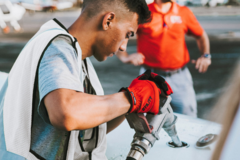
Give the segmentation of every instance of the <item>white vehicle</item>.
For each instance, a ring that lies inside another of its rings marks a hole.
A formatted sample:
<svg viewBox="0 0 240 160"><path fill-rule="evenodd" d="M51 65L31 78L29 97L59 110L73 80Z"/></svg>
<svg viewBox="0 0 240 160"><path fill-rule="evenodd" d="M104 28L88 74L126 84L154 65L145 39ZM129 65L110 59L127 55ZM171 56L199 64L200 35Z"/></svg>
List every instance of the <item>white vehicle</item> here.
<svg viewBox="0 0 240 160"><path fill-rule="evenodd" d="M71 1L61 1L45 0L34 0L31 2L30 2L26 0L25 1L21 1L21 6L22 6L27 9L29 10L38 11L42 11L42 10L46 11L51 10L49 11L61 10L73 7L73 2ZM18 0L15 2L20 1Z"/></svg>
<svg viewBox="0 0 240 160"><path fill-rule="evenodd" d="M26 11L24 7L20 6L21 5L13 4L11 1L7 0L0 0L0 26L2 29L4 33L9 33L10 30L6 23L6 22L10 22L10 23L13 27L15 31L20 31L21 29L21 27L18 22L23 16L25 12Z"/></svg>
<svg viewBox="0 0 240 160"><path fill-rule="evenodd" d="M229 1L227 0L188 0L187 3L187 4L192 5L200 5L205 6L209 5L210 7L214 7L218 5L218 4L222 5L227 3Z"/></svg>
<svg viewBox="0 0 240 160"><path fill-rule="evenodd" d="M146 0L147 4L149 4L155 1L153 0Z"/></svg>
<svg viewBox="0 0 240 160"><path fill-rule="evenodd" d="M222 5L227 3L229 1L227 0L176 0L174 1L180 5L184 6L185 5L193 5L200 6L198 5L205 6L209 5L210 7L214 7L218 5L218 4ZM146 0L146 1L148 4L153 2L155 0Z"/></svg>
<svg viewBox="0 0 240 160"><path fill-rule="evenodd" d="M168 160L210 160L215 146L216 145L216 141L202 148L196 146L197 141L202 137L210 134L213 135L219 135L221 128L219 124L201 119L197 118L193 118L185 115L175 114L178 118L176 125L176 129L179 137L181 141L185 142L190 146L181 148L172 148L166 144L172 140L162 128L159 135L160 139L154 143L154 146L150 150L141 160L161 160L159 159ZM107 153L106 153L108 160L125 160L131 148L131 144L135 131L132 129L130 127L126 120L121 124L121 125L107 135L107 143L108 141ZM203 139L211 140L206 138Z"/></svg>

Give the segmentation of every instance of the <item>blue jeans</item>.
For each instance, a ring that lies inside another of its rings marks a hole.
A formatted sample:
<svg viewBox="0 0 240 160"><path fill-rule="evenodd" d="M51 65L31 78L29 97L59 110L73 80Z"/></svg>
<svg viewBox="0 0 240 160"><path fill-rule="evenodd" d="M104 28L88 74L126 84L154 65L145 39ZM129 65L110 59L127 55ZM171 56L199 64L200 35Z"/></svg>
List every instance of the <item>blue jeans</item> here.
<svg viewBox="0 0 240 160"><path fill-rule="evenodd" d="M193 83L191 75L187 67L185 67L182 71L180 68L178 72L173 74L170 76L164 76L164 71L156 70L152 69L154 68L141 67L140 72L140 74L144 73L147 69L151 69L151 71L160 75L168 82L171 87L173 91L173 93L171 96L172 98L171 105L174 112L187 115L194 117L197 117L197 105L195 92L193 87Z"/></svg>

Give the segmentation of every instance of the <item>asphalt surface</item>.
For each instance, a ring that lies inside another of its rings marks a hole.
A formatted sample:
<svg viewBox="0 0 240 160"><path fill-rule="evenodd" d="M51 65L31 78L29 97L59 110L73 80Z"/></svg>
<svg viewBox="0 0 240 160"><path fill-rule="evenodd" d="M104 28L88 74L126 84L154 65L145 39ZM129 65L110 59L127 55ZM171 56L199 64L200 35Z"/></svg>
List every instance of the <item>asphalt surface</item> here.
<svg viewBox="0 0 240 160"><path fill-rule="evenodd" d="M231 74L233 68L240 56L240 8L232 10L235 12L229 12L232 14L223 14L229 8L226 7L222 9L224 12L210 10L207 13L206 8L191 8L196 14L197 18L210 37L212 60L212 64L207 73L201 74L195 69L193 64L188 64L189 69L193 77L194 87L197 95L198 111L198 116L207 120L209 116L209 112L214 105L219 95L224 91L223 86L225 85L226 81ZM5 35L0 32L0 71L9 72L18 55L28 40L30 39L43 23L53 18L57 18L68 28L80 13L80 11L73 11L50 13L44 13L26 14L20 23L23 28L23 33L12 33ZM119 61L115 55L103 62L98 62L92 56L91 58L103 87L106 94L111 94L117 92L122 87L127 87L138 74L140 67L136 67L128 64L124 64ZM191 59L195 59L200 55L195 42L194 39L186 37L187 45L190 53ZM127 49L130 54L136 51L136 43L135 39L131 39Z"/></svg>

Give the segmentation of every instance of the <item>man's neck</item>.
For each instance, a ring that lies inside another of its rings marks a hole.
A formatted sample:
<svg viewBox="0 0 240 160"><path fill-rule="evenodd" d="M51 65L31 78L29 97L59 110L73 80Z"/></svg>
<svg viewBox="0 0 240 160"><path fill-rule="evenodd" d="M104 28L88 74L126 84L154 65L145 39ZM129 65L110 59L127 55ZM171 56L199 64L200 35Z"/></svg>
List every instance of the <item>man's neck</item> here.
<svg viewBox="0 0 240 160"><path fill-rule="evenodd" d="M81 48L82 52L82 60L88 57L92 56L92 47L91 47L94 42L92 41L95 39L93 34L89 30L91 25L86 25L86 23L83 23L80 17L68 28L69 33L74 37L76 38Z"/></svg>
<svg viewBox="0 0 240 160"><path fill-rule="evenodd" d="M158 5L159 9L160 7L161 12L165 14L165 13L169 12L169 11L171 8L173 3L171 2L163 2L160 0L158 0L154 2Z"/></svg>

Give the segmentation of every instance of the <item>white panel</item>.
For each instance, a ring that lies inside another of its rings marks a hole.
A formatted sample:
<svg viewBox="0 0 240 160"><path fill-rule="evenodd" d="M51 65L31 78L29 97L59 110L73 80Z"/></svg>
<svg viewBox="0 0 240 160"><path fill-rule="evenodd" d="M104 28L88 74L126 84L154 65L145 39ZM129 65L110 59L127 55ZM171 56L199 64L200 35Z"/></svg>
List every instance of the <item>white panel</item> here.
<svg viewBox="0 0 240 160"><path fill-rule="evenodd" d="M156 142L152 149L150 151L142 160L210 160L211 155L214 147L207 149L196 149L194 146L198 139L203 136L210 133L215 134L220 134L220 125L213 122L208 121L183 115L175 114L178 116L178 120L176 124L178 133L180 140L187 142L191 146L188 148L171 148L166 145L167 142L171 140L163 129L160 133L160 140ZM108 146L106 154L109 160L125 160L128 153L130 149L130 145L133 139L134 130L130 128L126 120L119 126L119 127L107 135Z"/></svg>

